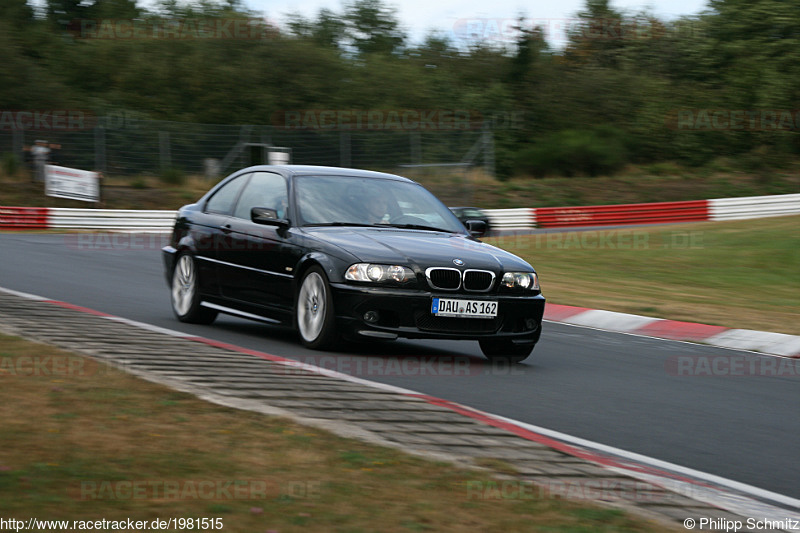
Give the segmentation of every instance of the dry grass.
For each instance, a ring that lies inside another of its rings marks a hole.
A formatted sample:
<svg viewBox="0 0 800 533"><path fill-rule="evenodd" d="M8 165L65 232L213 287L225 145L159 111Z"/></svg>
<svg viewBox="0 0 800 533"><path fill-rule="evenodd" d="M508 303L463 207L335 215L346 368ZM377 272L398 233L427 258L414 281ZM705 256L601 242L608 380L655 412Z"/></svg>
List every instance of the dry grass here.
<svg viewBox="0 0 800 533"><path fill-rule="evenodd" d="M495 238L488 241L521 255L539 271L544 293L551 303L581 306L731 327L800 334L800 216L789 216L754 220L646 227Z"/></svg>
<svg viewBox="0 0 800 533"><path fill-rule="evenodd" d="M658 527L618 511L550 498L486 499L468 495L467 482L490 482L489 476L429 461L300 426L286 420L225 408L146 382L66 352L0 334L0 494L5 518L146 520L188 517L222 518L225 532L279 531L648 531ZM243 490L228 497L212 500L186 493L180 498L123 489L128 482L178 484L180 493L207 481L218 487L236 481ZM39 367L25 363L39 357Z"/></svg>

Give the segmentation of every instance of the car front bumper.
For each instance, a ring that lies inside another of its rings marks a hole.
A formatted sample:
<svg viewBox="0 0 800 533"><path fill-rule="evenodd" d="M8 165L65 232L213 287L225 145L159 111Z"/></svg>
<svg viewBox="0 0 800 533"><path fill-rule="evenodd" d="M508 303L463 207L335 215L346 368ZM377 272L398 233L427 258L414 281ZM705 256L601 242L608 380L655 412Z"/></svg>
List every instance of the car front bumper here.
<svg viewBox="0 0 800 533"><path fill-rule="evenodd" d="M355 336L392 339L397 337L412 338L472 340L490 339L506 339L523 344L536 343L541 335L541 326L545 303L545 298L540 294L531 296L490 294L433 292L421 290L405 290L371 287L364 287L333 283L332 290L338 325L348 333ZM498 302L498 316L492 319L474 318L435 317L431 311L433 297L473 300L489 300ZM377 313L377 320L369 321L364 316L371 311Z"/></svg>

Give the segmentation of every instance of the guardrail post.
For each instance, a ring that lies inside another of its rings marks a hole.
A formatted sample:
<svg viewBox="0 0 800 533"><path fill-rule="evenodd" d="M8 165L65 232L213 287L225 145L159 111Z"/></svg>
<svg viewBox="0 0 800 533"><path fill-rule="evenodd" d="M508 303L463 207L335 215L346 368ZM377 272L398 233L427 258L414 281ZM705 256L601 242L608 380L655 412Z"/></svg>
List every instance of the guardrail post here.
<svg viewBox="0 0 800 533"><path fill-rule="evenodd" d="M168 169L171 165L170 143L169 132L161 131L159 133L159 144L160 164L160 168L162 172Z"/></svg>

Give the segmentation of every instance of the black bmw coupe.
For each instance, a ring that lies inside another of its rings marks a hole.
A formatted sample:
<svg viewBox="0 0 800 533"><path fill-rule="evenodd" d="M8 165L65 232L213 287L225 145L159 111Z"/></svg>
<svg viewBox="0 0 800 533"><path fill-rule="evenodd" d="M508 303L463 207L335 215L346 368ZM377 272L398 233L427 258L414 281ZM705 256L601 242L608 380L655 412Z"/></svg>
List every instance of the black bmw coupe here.
<svg viewBox="0 0 800 533"><path fill-rule="evenodd" d="M196 202L180 209L169 244L162 252L174 313L180 321L210 324L220 312L296 328L303 344L314 349L330 348L341 337L361 339L427 338L477 340L487 358L519 362L529 355L540 336L545 301L534 268L519 257L476 239L485 228L477 221L468 230L445 205L419 184L400 176L353 169L290 165L250 167L231 174Z"/></svg>

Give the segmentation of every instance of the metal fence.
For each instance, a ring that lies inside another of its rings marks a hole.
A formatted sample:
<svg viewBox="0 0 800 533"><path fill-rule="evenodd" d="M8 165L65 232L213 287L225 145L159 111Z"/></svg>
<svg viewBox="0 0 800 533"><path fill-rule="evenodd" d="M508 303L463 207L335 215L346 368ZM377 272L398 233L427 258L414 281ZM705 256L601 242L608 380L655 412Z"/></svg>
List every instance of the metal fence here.
<svg viewBox="0 0 800 533"><path fill-rule="evenodd" d="M29 153L24 149L40 139L62 146L51 154L51 162L68 167L99 171L116 176L156 175L169 170L178 170L188 174L223 175L242 167L266 162L265 145L290 148L293 163L389 170L411 166L451 165L455 167L477 165L486 166L489 174L493 173L493 140L491 132L475 130L411 131L348 131L288 130L271 126L247 125L220 125L129 119L119 120L107 118L98 120L98 126L78 131L0 131L0 154L13 153L22 161L29 161Z"/></svg>

